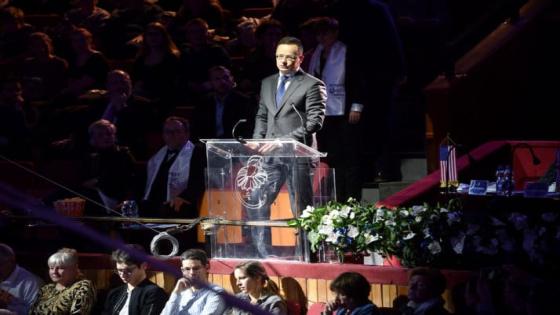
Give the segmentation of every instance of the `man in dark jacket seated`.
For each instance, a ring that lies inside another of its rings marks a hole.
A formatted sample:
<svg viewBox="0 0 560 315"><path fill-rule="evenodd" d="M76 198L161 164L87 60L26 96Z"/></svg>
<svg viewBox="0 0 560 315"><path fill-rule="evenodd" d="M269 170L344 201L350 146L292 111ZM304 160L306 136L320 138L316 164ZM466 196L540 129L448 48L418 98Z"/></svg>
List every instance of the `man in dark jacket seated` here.
<svg viewBox="0 0 560 315"><path fill-rule="evenodd" d="M112 253L112 259L115 264L115 270L118 275L124 284L110 291L105 301L103 315L117 315L121 314L138 315L153 315L160 314L167 300L167 295L164 290L154 283L147 279L146 271L148 266L147 262L139 260L126 251L119 249ZM130 243L129 247L136 251L144 252L144 249L139 245ZM125 307L129 311L122 312Z"/></svg>

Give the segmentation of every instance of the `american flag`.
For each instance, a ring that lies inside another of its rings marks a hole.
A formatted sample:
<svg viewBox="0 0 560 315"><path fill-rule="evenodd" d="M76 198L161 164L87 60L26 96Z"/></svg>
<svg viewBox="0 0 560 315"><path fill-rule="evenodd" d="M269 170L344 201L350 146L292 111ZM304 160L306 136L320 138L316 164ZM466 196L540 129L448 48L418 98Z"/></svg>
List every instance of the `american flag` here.
<svg viewBox="0 0 560 315"><path fill-rule="evenodd" d="M459 187L456 163L456 157L455 150L454 146L448 145L441 145L440 148L440 152L439 156L440 158L440 187L443 188L454 186L452 187Z"/></svg>

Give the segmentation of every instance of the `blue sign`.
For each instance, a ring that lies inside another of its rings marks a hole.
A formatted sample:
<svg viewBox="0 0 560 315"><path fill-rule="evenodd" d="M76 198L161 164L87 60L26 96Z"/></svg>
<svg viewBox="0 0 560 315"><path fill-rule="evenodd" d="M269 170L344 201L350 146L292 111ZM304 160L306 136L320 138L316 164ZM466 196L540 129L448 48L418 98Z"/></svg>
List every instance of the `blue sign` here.
<svg viewBox="0 0 560 315"><path fill-rule="evenodd" d="M470 195L486 195L488 186L488 180L471 180L470 183L468 193Z"/></svg>

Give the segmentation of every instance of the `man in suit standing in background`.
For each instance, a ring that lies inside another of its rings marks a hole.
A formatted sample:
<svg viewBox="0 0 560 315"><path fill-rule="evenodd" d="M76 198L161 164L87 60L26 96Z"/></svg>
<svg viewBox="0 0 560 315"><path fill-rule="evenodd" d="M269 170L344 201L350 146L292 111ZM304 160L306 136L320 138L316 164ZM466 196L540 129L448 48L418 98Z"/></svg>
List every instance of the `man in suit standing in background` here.
<svg viewBox="0 0 560 315"><path fill-rule="evenodd" d="M299 39L292 37L284 37L278 43L276 51L276 63L279 73L268 77L262 81L258 111L256 115L253 138L258 139L294 139L306 145L316 147L315 133L321 128L325 117L326 99L326 91L324 83L320 80L304 72L300 67L303 60L303 47ZM313 205L312 178L312 164L308 159L296 159L295 164L291 158L268 158L264 164L264 168L268 176L267 182L254 191L262 197L266 195L266 200L263 206L257 209L247 209L248 220L270 220L270 206L277 196L284 182L287 182L293 216L297 216L307 205ZM264 257L269 255L270 243L270 228L252 227L250 233L259 256ZM277 143L268 143L255 149L262 155L267 155L276 149ZM300 236L300 245L305 244Z"/></svg>
<svg viewBox="0 0 560 315"><path fill-rule="evenodd" d="M207 94L196 107L194 113L194 139L222 139L240 136L244 138L249 138L253 129L252 124L255 110L255 106L251 99L237 90L235 80L229 69L223 66L214 66L208 70L209 81L213 92ZM236 135L232 135L232 131L236 123L242 119L246 120L244 125L238 127Z"/></svg>

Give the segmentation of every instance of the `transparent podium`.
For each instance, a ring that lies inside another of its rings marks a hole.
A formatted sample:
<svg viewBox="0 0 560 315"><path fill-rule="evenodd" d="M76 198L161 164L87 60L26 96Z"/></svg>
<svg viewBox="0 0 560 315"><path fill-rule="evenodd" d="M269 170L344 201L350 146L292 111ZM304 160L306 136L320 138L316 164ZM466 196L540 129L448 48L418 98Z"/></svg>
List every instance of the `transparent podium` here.
<svg viewBox="0 0 560 315"><path fill-rule="evenodd" d="M208 215L217 223L206 229L207 239L210 243L211 256L215 258L274 259L310 261L309 243L304 232L286 225L286 220L299 216L307 206L319 206L335 198L334 177L334 170L321 166L318 159L326 155L293 139L260 139L256 140L204 139L207 155L207 193Z"/></svg>

